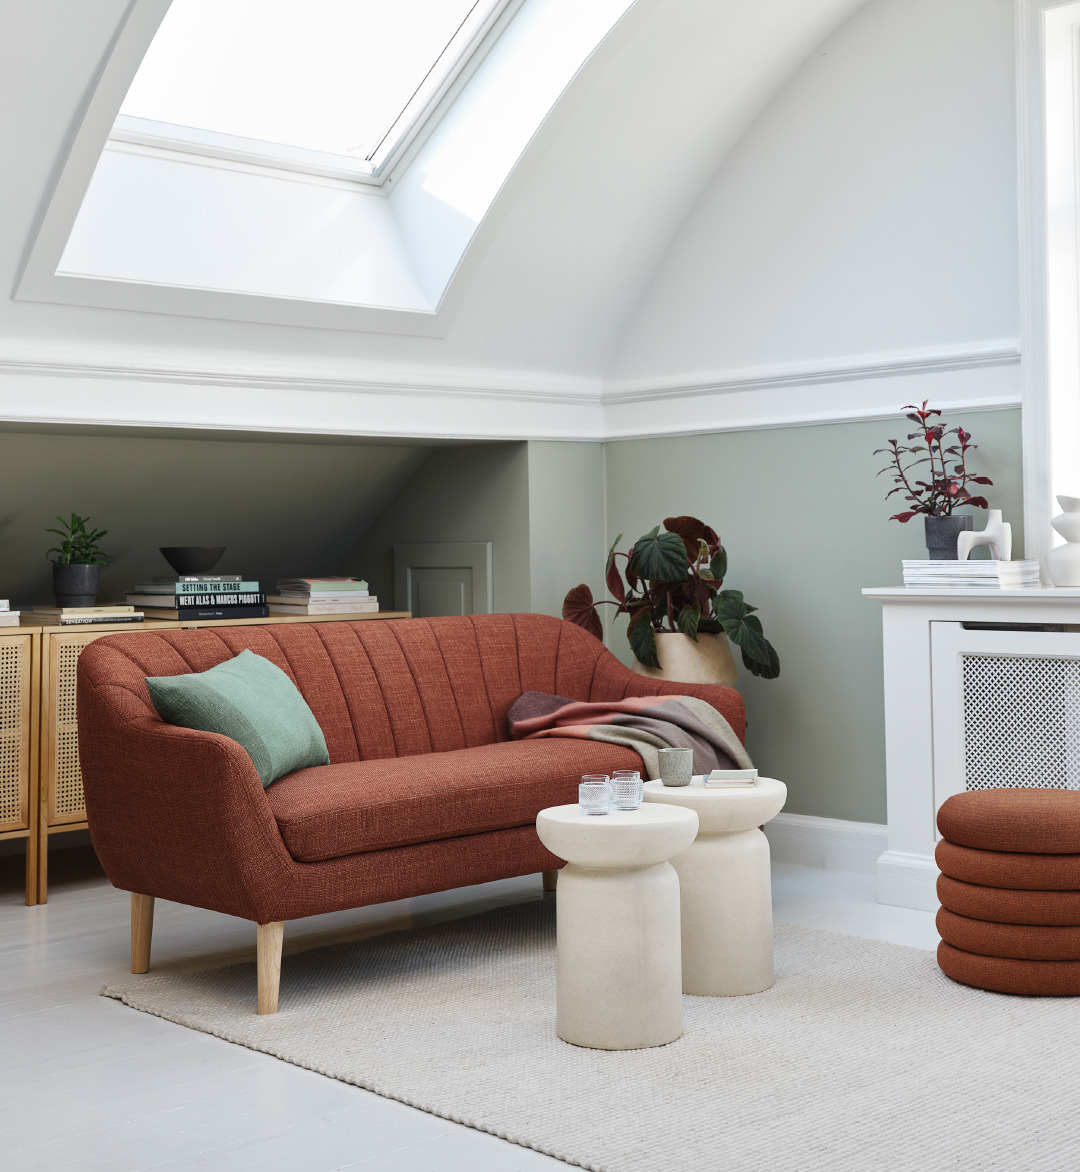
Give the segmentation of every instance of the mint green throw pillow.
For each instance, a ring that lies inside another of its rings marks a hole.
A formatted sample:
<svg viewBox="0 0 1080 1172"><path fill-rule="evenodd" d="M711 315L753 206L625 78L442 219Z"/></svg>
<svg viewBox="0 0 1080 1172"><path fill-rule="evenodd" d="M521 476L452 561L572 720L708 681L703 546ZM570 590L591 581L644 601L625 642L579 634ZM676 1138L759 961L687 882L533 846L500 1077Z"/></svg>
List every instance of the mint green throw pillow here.
<svg viewBox="0 0 1080 1172"><path fill-rule="evenodd" d="M161 718L170 724L222 734L238 742L249 754L264 788L279 778L299 768L330 763L323 733L305 700L286 673L265 658L246 649L232 659L201 673L146 678L152 702Z"/></svg>

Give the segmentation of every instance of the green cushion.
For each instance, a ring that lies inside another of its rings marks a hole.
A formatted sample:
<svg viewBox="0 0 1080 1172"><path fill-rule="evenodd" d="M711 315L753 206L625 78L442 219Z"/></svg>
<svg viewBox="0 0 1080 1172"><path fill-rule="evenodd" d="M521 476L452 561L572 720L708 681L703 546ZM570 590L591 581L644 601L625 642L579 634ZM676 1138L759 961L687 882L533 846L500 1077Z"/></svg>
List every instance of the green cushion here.
<svg viewBox="0 0 1080 1172"><path fill-rule="evenodd" d="M202 673L146 678L152 702L163 720L170 724L223 734L238 742L249 754L264 788L279 778L299 768L330 763L323 733L305 700L285 672L265 658L245 649L233 658Z"/></svg>

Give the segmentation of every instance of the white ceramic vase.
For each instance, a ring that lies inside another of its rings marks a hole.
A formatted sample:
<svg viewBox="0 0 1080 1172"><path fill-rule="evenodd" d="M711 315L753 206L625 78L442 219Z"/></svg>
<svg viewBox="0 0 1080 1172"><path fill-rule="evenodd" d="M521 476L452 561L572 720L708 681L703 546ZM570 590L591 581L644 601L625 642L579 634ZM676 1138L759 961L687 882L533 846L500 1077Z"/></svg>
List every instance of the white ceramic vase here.
<svg viewBox="0 0 1080 1172"><path fill-rule="evenodd" d="M1044 565L1051 582L1058 587L1080 587L1080 498L1059 495L1056 499L1063 512L1051 520L1052 527L1065 539L1066 544L1052 549L1045 555Z"/></svg>
<svg viewBox="0 0 1080 1172"><path fill-rule="evenodd" d="M685 683L735 685L737 678L737 670L728 638L724 633L714 634L700 633L696 642L680 632L657 632L656 637L657 654L660 664L659 668L647 667L634 659L633 671L648 677Z"/></svg>

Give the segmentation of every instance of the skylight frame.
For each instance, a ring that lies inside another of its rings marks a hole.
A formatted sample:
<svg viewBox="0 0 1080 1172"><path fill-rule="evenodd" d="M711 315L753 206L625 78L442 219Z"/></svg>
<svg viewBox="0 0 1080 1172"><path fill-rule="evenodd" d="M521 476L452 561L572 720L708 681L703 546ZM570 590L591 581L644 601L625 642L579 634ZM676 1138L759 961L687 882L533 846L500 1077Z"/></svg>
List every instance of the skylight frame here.
<svg viewBox="0 0 1080 1172"><path fill-rule="evenodd" d="M213 131L117 113L108 140L244 164L380 186L387 181L395 167L424 133L431 129L525 0L497 0L487 8L482 0L478 0L450 41L369 156L361 159L352 156Z"/></svg>

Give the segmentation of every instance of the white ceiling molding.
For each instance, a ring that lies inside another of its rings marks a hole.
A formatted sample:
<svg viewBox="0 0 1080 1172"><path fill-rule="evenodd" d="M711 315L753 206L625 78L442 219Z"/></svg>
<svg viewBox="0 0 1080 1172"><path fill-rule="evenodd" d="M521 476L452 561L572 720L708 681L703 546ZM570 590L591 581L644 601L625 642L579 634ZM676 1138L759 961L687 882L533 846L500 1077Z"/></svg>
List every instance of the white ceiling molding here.
<svg viewBox="0 0 1080 1172"><path fill-rule="evenodd" d="M1014 339L944 349L852 357L829 364L811 363L767 369L730 371L688 379L605 385L600 378L473 370L324 372L314 375L294 370L241 367L206 369L176 364L134 365L118 357L45 354L11 348L0 352L0 420L16 422L431 439L556 439L593 441L817 424L892 417L905 404L930 397L942 409L971 411L1018 406L1021 398L1020 350Z"/></svg>

